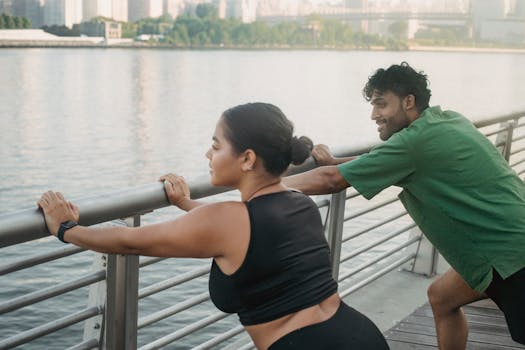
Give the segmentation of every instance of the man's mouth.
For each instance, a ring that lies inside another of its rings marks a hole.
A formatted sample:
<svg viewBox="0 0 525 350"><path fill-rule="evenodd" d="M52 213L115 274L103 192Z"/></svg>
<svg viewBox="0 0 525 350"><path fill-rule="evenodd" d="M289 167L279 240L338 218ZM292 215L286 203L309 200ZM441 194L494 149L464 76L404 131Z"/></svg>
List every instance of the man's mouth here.
<svg viewBox="0 0 525 350"><path fill-rule="evenodd" d="M386 122L382 120L377 120L376 123L378 126L377 131L380 132L385 128L386 124Z"/></svg>

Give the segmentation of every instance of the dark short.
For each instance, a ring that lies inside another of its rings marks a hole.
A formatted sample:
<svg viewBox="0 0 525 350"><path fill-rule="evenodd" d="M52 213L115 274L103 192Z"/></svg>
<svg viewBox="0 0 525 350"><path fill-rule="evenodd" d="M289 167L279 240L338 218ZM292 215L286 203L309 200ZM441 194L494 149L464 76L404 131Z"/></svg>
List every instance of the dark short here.
<svg viewBox="0 0 525 350"><path fill-rule="evenodd" d="M493 269L493 280L485 292L499 307L503 311L512 339L518 343L525 344L525 267L504 280L497 272Z"/></svg>
<svg viewBox="0 0 525 350"><path fill-rule="evenodd" d="M311 325L295 330L279 339L270 346L268 350L378 350L388 350L389 347L384 337L374 323L365 316L342 302L336 312L332 317L325 321Z"/></svg>

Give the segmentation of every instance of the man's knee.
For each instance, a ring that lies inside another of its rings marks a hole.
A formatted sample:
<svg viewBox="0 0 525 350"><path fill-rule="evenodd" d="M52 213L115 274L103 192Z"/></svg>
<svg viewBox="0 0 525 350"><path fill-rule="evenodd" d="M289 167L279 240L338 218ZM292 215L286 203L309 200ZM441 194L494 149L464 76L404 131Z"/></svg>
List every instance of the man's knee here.
<svg viewBox="0 0 525 350"><path fill-rule="evenodd" d="M446 299L444 296L443 289L440 285L439 280L435 280L428 288L427 291L427 295L429 302L433 309L439 309L443 307L445 303L445 299Z"/></svg>

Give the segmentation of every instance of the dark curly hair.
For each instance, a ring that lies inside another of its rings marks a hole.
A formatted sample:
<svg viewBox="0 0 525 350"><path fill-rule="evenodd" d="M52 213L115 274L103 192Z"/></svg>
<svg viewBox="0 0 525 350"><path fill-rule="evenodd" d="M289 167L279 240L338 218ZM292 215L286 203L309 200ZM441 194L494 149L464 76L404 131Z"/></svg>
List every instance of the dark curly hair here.
<svg viewBox="0 0 525 350"><path fill-rule="evenodd" d="M249 103L233 107L225 111L222 116L225 127L225 136L230 142L235 152L239 154L248 149L252 149L263 161L265 169L272 175L281 175L291 163L297 165L305 161L309 157L314 143L306 136L297 137L293 136L293 125L279 108L272 104L260 103Z"/></svg>
<svg viewBox="0 0 525 350"><path fill-rule="evenodd" d="M403 62L399 65L393 65L386 69L379 69L371 76L363 89L363 95L367 101L371 100L374 91L378 91L382 93L390 91L399 97L403 98L409 95L414 95L417 109L419 113L428 108L431 95L431 91L427 86L428 82L427 77L423 72L416 72L407 62Z"/></svg>

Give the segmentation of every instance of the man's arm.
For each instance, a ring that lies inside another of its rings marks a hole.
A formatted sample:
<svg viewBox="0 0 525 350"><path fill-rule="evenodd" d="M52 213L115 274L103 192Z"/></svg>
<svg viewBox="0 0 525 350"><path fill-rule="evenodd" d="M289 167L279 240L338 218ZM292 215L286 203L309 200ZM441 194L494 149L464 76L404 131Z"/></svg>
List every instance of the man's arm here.
<svg viewBox="0 0 525 350"><path fill-rule="evenodd" d="M336 166L322 166L306 172L292 176L284 177L282 181L286 186L300 191L309 195L336 193L350 186L350 185L341 174Z"/></svg>

